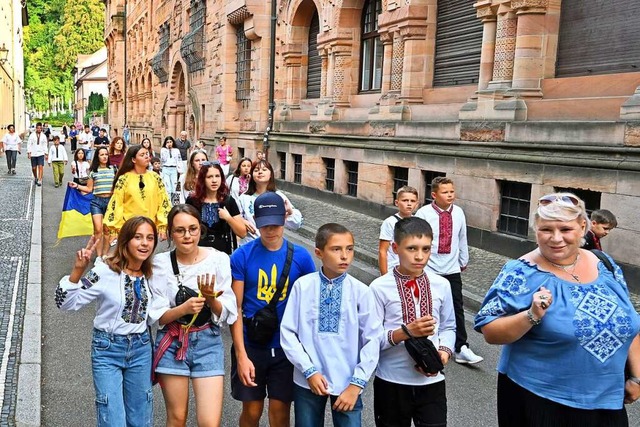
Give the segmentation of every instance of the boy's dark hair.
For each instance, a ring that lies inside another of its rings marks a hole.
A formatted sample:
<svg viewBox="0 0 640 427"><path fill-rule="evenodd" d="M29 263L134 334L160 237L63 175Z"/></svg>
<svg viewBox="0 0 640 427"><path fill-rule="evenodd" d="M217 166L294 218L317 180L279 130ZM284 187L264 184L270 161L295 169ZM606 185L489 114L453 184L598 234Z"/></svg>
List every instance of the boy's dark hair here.
<svg viewBox="0 0 640 427"><path fill-rule="evenodd" d="M37 122L36 125L36 127L40 126L40 127L44 126L42 124L42 122Z"/></svg>
<svg viewBox="0 0 640 427"><path fill-rule="evenodd" d="M431 183L431 191L433 192L437 192L437 189L438 191L440 185L453 184L453 180L445 176L440 176L434 178Z"/></svg>
<svg viewBox="0 0 640 427"><path fill-rule="evenodd" d="M53 136L53 141L57 141L55 140L59 141L60 139L58 135L54 135L56 136Z"/></svg>
<svg viewBox="0 0 640 427"><path fill-rule="evenodd" d="M157 157L152 157L151 160L151 164L158 162L161 162L161 159Z"/></svg>
<svg viewBox="0 0 640 427"><path fill-rule="evenodd" d="M615 216L611 211L604 209L600 209L592 212L590 217L591 221L593 221L598 224L605 224L609 225L613 228L617 227L617 220Z"/></svg>
<svg viewBox="0 0 640 427"><path fill-rule="evenodd" d="M428 222L421 218L417 217L402 218L397 222L394 228L394 241L399 245L402 241L408 237L424 237L433 238L433 232L431 227Z"/></svg>
<svg viewBox="0 0 640 427"><path fill-rule="evenodd" d="M338 234L349 234L353 236L350 230L342 225L335 223L328 223L321 226L318 230L315 237L315 248L323 250L331 236Z"/></svg>

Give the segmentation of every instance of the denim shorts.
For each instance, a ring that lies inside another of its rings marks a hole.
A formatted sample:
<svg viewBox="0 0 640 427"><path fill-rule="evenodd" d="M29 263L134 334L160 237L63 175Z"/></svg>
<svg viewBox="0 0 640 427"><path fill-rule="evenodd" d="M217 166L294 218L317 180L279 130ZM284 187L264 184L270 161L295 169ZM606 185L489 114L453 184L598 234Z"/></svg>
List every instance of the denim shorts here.
<svg viewBox="0 0 640 427"><path fill-rule="evenodd" d="M212 327L201 331L189 333L189 340L187 352L185 360L176 360L175 357L180 345L179 341L175 338L160 360L155 371L158 374L166 374L196 378L219 376L224 376L224 347L218 326L214 325ZM167 332L164 330L158 330L156 338L156 348Z"/></svg>
<svg viewBox="0 0 640 427"><path fill-rule="evenodd" d="M110 197L104 197L94 196L90 203L90 209L91 215L105 215L110 199Z"/></svg>
<svg viewBox="0 0 640 427"><path fill-rule="evenodd" d="M44 163L45 157L43 154L42 156L38 156L36 157L32 156L30 160L31 160L31 166L34 167L40 166L44 166Z"/></svg>

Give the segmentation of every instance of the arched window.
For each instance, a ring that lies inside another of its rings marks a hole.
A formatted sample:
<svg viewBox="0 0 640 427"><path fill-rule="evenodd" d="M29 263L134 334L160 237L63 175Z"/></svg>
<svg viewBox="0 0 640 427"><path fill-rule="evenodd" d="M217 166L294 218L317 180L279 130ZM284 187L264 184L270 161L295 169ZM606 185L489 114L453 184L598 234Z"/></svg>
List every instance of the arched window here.
<svg viewBox="0 0 640 427"><path fill-rule="evenodd" d="M380 91L382 78L383 46L378 31L378 16L382 10L382 5L381 0L366 0L363 8L361 29L362 51L361 55L360 92L375 92Z"/></svg>
<svg viewBox="0 0 640 427"><path fill-rule="evenodd" d="M317 49L317 38L320 29L318 12L316 11L313 16L309 29L308 50L307 86L307 99L318 98L320 97L321 78L322 66L322 61Z"/></svg>

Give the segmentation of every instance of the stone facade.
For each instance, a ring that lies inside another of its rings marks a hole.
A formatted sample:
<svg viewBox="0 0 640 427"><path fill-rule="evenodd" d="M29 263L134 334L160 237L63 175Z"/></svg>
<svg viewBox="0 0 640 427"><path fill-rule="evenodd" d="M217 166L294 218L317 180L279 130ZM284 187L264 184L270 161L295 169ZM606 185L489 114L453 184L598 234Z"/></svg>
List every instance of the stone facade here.
<svg viewBox="0 0 640 427"><path fill-rule="evenodd" d="M27 119L25 99L24 76L24 58L23 54L24 40L23 26L28 25L26 6L19 0L5 0L0 3L0 47L7 50L6 59L0 55L0 100L2 100L2 108L0 108L0 132L4 134L9 124L15 124L16 133L23 134L27 128Z"/></svg>
<svg viewBox="0 0 640 427"><path fill-rule="evenodd" d="M269 137L270 157L279 176L281 166L286 166L285 179L294 182L296 165L301 170L300 185L325 191L328 161L333 161L333 191L346 197L357 180L357 197L373 204L391 205L394 186L407 182L425 193L430 176L446 174L456 181L460 205L466 210L477 244L502 253L504 246L530 245L532 232L509 226L511 213L525 223L539 196L559 188L570 188L589 198L589 205L620 211L619 225L604 242L605 249L628 266L640 266L640 257L633 244L640 227L628 214L640 208L640 159L636 147L640 145L640 72L634 71L640 59L631 57L629 70L592 73L587 63L583 73L559 77L556 67L561 44L562 15L589 4L575 0L357 0L278 0L275 46L275 123ZM110 52L110 121L118 131L127 117L135 141L146 135L157 141L186 128L191 137L214 143L217 136L225 133L232 144L251 156L262 144L268 121L270 34L270 3L253 0L129 0L124 14L124 0L107 0L106 44ZM373 3L376 14L374 65L381 59L379 90L361 90L366 73L364 20L363 11ZM320 22L317 46L322 66L319 98L307 98L307 77L309 70L309 27L316 13ZM249 40L249 86L237 93L241 66L237 45L239 37ZM454 27L444 16L452 6L466 9L465 16L470 16L469 30ZM512 198L521 211L508 213L509 191L520 192ZM198 8L206 8L204 23L198 22ZM348 173L355 161L357 173Z"/></svg>

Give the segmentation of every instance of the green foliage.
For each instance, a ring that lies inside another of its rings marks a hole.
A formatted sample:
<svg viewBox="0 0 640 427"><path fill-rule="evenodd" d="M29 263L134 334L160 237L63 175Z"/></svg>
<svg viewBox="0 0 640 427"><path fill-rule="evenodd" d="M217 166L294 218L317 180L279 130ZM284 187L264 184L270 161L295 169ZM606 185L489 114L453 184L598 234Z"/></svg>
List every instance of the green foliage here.
<svg viewBox="0 0 640 427"><path fill-rule="evenodd" d="M74 123L72 114L56 114L58 115L45 116L41 118L33 119L32 122L35 123L40 122L44 123L45 122L49 123L52 127L60 127L65 124L69 125Z"/></svg>
<svg viewBox="0 0 640 427"><path fill-rule="evenodd" d="M25 61L25 85L28 95L27 101L29 108L41 111L47 110L49 106L49 96L60 96L66 101L73 99L73 70L78 54L91 54L103 46L104 6L102 0L26 0L30 17L29 26L25 28L25 45L24 49Z"/></svg>
<svg viewBox="0 0 640 427"><path fill-rule="evenodd" d="M103 110L105 105L105 103L103 95L92 92L91 91L90 97L89 95L88 102L87 113L95 111Z"/></svg>

